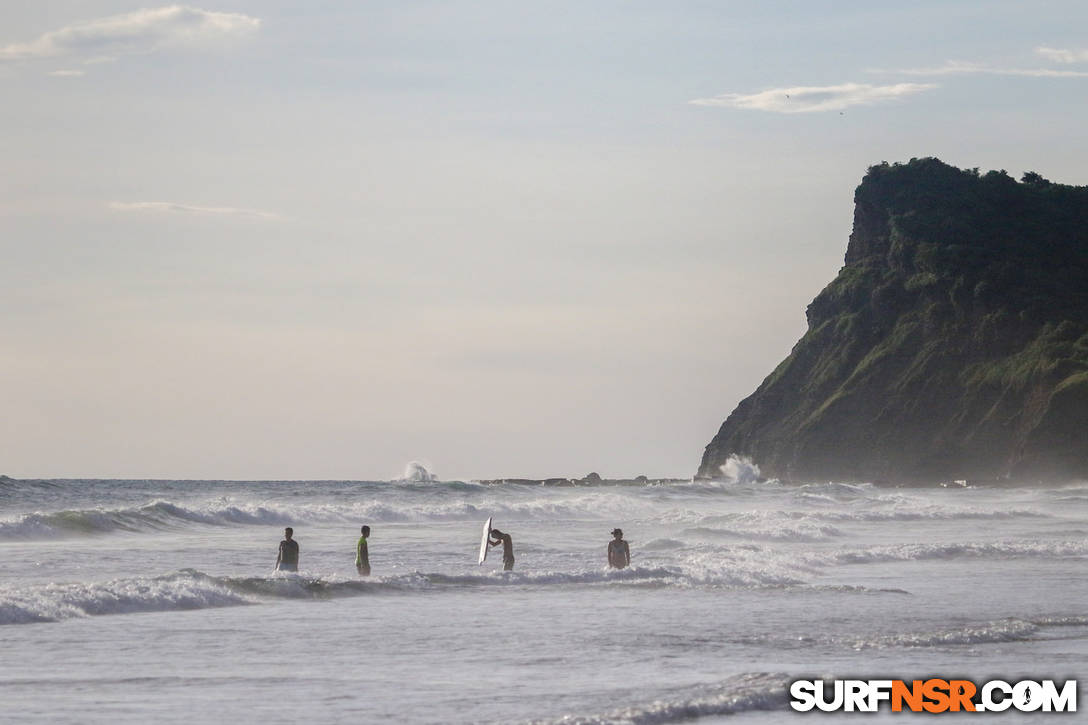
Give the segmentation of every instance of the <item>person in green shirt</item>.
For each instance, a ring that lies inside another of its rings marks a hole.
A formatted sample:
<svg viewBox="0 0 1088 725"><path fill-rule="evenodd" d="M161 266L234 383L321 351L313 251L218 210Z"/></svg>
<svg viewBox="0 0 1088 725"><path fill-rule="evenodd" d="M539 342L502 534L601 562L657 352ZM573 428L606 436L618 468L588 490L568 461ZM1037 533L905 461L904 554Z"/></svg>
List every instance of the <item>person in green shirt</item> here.
<svg viewBox="0 0 1088 725"><path fill-rule="evenodd" d="M361 535L357 543L357 554L355 563L360 576L370 576L370 568L367 539L370 534L370 527L365 525L361 527Z"/></svg>

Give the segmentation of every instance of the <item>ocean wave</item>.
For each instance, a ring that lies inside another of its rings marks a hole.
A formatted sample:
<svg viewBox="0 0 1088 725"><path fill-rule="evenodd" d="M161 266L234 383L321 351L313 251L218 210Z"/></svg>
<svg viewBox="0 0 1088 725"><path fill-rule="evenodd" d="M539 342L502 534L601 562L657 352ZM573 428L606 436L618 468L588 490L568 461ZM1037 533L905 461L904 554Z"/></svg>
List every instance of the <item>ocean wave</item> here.
<svg viewBox="0 0 1088 725"><path fill-rule="evenodd" d="M843 536L843 532L831 525L807 522L792 525L770 522L766 522L742 524L729 527L698 526L685 529L684 533L702 537L727 538L783 542L810 542L823 541Z"/></svg>
<svg viewBox="0 0 1088 725"><path fill-rule="evenodd" d="M1023 518L1051 518L1050 514L1030 509L1017 509L995 510L972 508L961 508L957 509L934 505L923 505L909 508L899 507L892 510L813 511L775 511L774 515L792 519L837 522L870 522L936 520L942 521L953 520L977 520Z"/></svg>
<svg viewBox="0 0 1088 725"><path fill-rule="evenodd" d="M0 522L0 539L37 539L119 532L138 533L172 529L188 523L215 525L245 524L249 525L290 524L298 522L298 518L286 512L262 506L226 506L202 510L187 507L165 501L156 501L143 506L118 509L99 509L67 510L48 513L30 513L11 521Z"/></svg>
<svg viewBox="0 0 1088 725"><path fill-rule="evenodd" d="M439 482L438 476L432 472L422 463L418 461L411 461L405 465L404 471L397 481L422 483L434 483Z"/></svg>
<svg viewBox="0 0 1088 725"><path fill-rule="evenodd" d="M788 676L780 673L747 673L731 677L713 685L699 685L669 692L655 700L599 714L569 714L558 718L532 721L530 725L656 725L690 720L702 717L737 714L751 711L782 710L788 708Z"/></svg>
<svg viewBox="0 0 1088 725"><path fill-rule="evenodd" d="M566 501L541 498L518 501L470 503L466 500L392 503L370 500L321 504L235 503L222 499L196 504L184 504L160 500L140 506L112 509L99 508L27 513L13 519L0 522L0 539L43 539L104 534L114 532L151 533L193 524L217 526L240 525L288 525L360 522L397 523L482 520L488 516L499 518L541 520L581 519L612 513L617 517L631 516L631 505L621 500L602 500L598 497L590 496Z"/></svg>
<svg viewBox="0 0 1088 725"><path fill-rule="evenodd" d="M249 603L245 596L229 587L224 581L194 571L184 571L169 575L151 578L139 577L91 584L75 583L38 585L16 590L0 590L0 625L51 622L80 617L146 612L175 611L242 605Z"/></svg>
<svg viewBox="0 0 1088 725"><path fill-rule="evenodd" d="M146 612L159 612L236 606L282 599L326 599L389 592L414 592L455 588L567 586L606 586L747 589L807 588L816 591L870 594L907 592L845 585L811 585L779 571L740 560L723 562L695 558L680 566L634 566L620 570L600 568L573 571L503 572L498 570L455 574L416 571L409 573L365 579L314 576L304 572L297 574L276 573L265 576L214 576L189 568L161 576L126 578L97 583L57 583L0 588L0 625L58 621L73 618ZM1055 620L1047 626L1076 625L1081 619Z"/></svg>
<svg viewBox="0 0 1088 725"><path fill-rule="evenodd" d="M1030 638L1038 632L1040 626L1029 621L1012 618L1006 620L937 631L914 633L901 633L865 638L839 640L856 650L896 647L929 647L958 646L1022 641Z"/></svg>
<svg viewBox="0 0 1088 725"><path fill-rule="evenodd" d="M704 547L685 552L682 565L683 585L704 588L784 588L807 587L807 583L798 577L795 568L775 559L767 557L765 551L758 547L748 548L737 546L727 551Z"/></svg>
<svg viewBox="0 0 1088 725"><path fill-rule="evenodd" d="M847 647L854 650L862 650L896 648L928 648L969 646L1024 641L1041 637L1044 629L1066 627L1088 627L1088 616L1058 616L1027 619L1012 617L1001 620L921 632L905 632L864 636L807 636L779 643L773 636L756 639L758 643L792 647L816 644L829 644ZM1082 633L1072 633L1067 637L1081 637Z"/></svg>
<svg viewBox="0 0 1088 725"><path fill-rule="evenodd" d="M433 572L416 572L365 579L328 578L310 575L277 573L266 576L213 576L190 568L157 577L134 577L98 583L58 583L0 588L0 625L55 621L80 617L235 606L279 599L324 599L387 592L414 592L432 589L525 586L591 586L765 588L807 586L802 581L770 571L740 567L711 569L696 566L672 567L635 566L623 569L591 569L576 571L503 572L495 570L477 573L452 574Z"/></svg>
<svg viewBox="0 0 1088 725"><path fill-rule="evenodd" d="M644 544L640 548L645 551L665 551L679 549L685 547L685 543L676 539L666 538L655 538Z"/></svg>
<svg viewBox="0 0 1088 725"><path fill-rule="evenodd" d="M760 483L763 479L760 468L750 457L731 454L725 463L718 467L726 483L743 484Z"/></svg>
<svg viewBox="0 0 1088 725"><path fill-rule="evenodd" d="M955 542L931 544L895 544L808 554L803 559L806 563L816 566L834 564L860 564L902 561L915 561L941 559L987 557L1007 558L1016 557L1075 557L1088 555L1088 543L1082 540L1072 541L1060 541L1033 539L1029 540L1010 539L990 542Z"/></svg>
<svg viewBox="0 0 1088 725"><path fill-rule="evenodd" d="M1082 616L1072 615L1070 616L1060 616L1044 617L1031 620L1033 624L1043 627L1088 627L1088 616Z"/></svg>
<svg viewBox="0 0 1088 725"><path fill-rule="evenodd" d="M134 577L98 583L53 583L0 591L0 625L58 621L75 618L133 613L179 611L256 604L267 599L326 599L338 596L359 595L382 590L414 588L413 577L398 577L391 580L332 580L301 575L279 573L268 576L242 577L212 576L193 569L186 569L158 577Z"/></svg>
<svg viewBox="0 0 1088 725"><path fill-rule="evenodd" d="M805 484L796 487L790 492L793 499L809 505L838 505L858 500L868 499L876 495L876 489L873 484L868 483L856 484L828 482Z"/></svg>
<svg viewBox="0 0 1088 725"><path fill-rule="evenodd" d="M831 584L827 585L812 585L812 591L839 593L889 594L906 595L911 595L911 592L900 588L890 587L869 587L862 585Z"/></svg>
<svg viewBox="0 0 1088 725"><path fill-rule="evenodd" d="M882 522L931 520L938 521L1007 519L1018 518L1052 518L1049 514L1030 509L988 510L980 509L954 509L933 505L928 505L912 509L903 508L887 511L876 510L839 512L818 512L810 514L813 518L839 522L855 521L860 522Z"/></svg>
<svg viewBox="0 0 1088 725"><path fill-rule="evenodd" d="M848 532L839 527L848 524L873 522L978 520L1001 519L1021 517L1041 518L1047 515L1028 510L987 511L983 510L948 510L935 507L922 509L887 511L785 511L781 510L737 512L707 516L692 512L673 512L670 523L685 525L684 533L695 537L777 542L816 542L829 541L847 536Z"/></svg>
<svg viewBox="0 0 1088 725"><path fill-rule="evenodd" d="M951 509L947 507L927 505L899 506L892 510L823 510L819 509L799 510L760 510L725 513L707 516L694 511L674 511L664 517L670 523L690 526L688 532L711 536L746 538L776 541L819 541L832 539L847 535L835 525L926 521L989 520L1053 518L1047 514L1029 509L1015 509L995 510L972 508Z"/></svg>
<svg viewBox="0 0 1088 725"><path fill-rule="evenodd" d="M572 571L488 571L481 573L450 574L435 572L415 572L370 580L356 580L307 583L310 591L323 591L332 594L379 589L390 590L416 590L437 587L549 586L580 585L618 585L644 587L780 588L786 586L806 586L804 582L766 570L738 568L709 570L687 565L681 567L671 566L634 566L622 569L597 568Z"/></svg>
<svg viewBox="0 0 1088 725"><path fill-rule="evenodd" d="M30 480L16 479L0 475L0 493L9 492L15 492L38 489L56 489L60 487L59 483L53 481L43 480Z"/></svg>
<svg viewBox="0 0 1088 725"><path fill-rule="evenodd" d="M451 574L435 572L416 572L366 579L333 579L311 578L304 575L236 578L222 578L222 582L233 590L253 595L277 598L320 598L357 595L382 591L417 591L435 588L459 588L596 584L620 584L654 586L663 586L683 580L682 572L673 568L630 567L622 570L598 569L569 572L546 571L538 572L509 572L493 570L475 574Z"/></svg>

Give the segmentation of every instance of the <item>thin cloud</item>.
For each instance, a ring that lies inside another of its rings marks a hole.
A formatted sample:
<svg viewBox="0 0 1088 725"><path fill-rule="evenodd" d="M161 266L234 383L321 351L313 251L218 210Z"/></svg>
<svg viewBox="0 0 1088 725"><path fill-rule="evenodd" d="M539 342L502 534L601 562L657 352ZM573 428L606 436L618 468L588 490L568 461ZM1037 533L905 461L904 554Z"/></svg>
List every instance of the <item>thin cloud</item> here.
<svg viewBox="0 0 1088 725"><path fill-rule="evenodd" d="M877 86L866 84L848 83L834 86L776 88L753 94L725 94L710 98L696 99L689 102L694 105L736 108L781 113L801 113L835 111L861 105L870 105L893 101L937 87L935 84L904 83L891 85Z"/></svg>
<svg viewBox="0 0 1088 725"><path fill-rule="evenodd" d="M1035 49L1036 53L1054 62L1070 64L1071 63L1088 62L1088 49L1058 49L1043 46Z"/></svg>
<svg viewBox="0 0 1088 725"><path fill-rule="evenodd" d="M217 207L182 204L173 202L151 201L140 201L138 202L111 202L108 206L115 211L184 214L218 216L228 216L266 220L283 220L282 216L274 213L260 210L230 207Z"/></svg>
<svg viewBox="0 0 1088 725"><path fill-rule="evenodd" d="M1088 77L1088 71L1065 70L1045 68L1030 69L993 67L982 64L957 61L950 61L943 66L890 70L874 69L869 70L870 73L889 73L901 75L926 76L941 76L982 74L1008 76L1058 78L1075 78Z"/></svg>
<svg viewBox="0 0 1088 725"><path fill-rule="evenodd" d="M55 70L48 73L47 75L55 77L80 77L85 75L85 71L73 69L62 69L60 70Z"/></svg>
<svg viewBox="0 0 1088 725"><path fill-rule="evenodd" d="M82 57L91 60L113 59L118 56L151 52L165 46L191 44L240 37L256 31L260 24L260 19L236 13L214 12L191 7L173 5L106 17L70 25L45 33L32 41L0 47L0 60L9 62L64 57Z"/></svg>

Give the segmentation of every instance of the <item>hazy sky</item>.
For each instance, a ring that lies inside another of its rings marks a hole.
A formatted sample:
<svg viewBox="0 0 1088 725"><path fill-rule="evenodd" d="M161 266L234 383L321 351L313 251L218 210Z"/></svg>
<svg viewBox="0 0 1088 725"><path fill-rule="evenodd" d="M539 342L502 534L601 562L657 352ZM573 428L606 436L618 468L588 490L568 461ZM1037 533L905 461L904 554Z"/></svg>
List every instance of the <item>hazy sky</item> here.
<svg viewBox="0 0 1088 725"><path fill-rule="evenodd" d="M1036 171L1057 182L1088 184L1088 5L1082 2L609 2L231 1L160 7L124 1L55 0L0 3L0 249L0 472L17 477L390 478L418 458L444 477L691 475L722 420L788 352L805 328L804 308L840 268L851 224L853 190L870 164L933 155L960 166Z"/></svg>

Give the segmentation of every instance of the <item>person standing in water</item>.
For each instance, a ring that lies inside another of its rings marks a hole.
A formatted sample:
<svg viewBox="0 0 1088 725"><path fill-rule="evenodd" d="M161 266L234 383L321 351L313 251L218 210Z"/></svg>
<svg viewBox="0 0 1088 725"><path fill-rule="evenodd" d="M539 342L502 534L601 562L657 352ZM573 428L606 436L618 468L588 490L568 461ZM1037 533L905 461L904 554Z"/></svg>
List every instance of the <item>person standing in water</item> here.
<svg viewBox="0 0 1088 725"><path fill-rule="evenodd" d="M285 538L280 544L275 569L278 571L297 571L299 554L299 545L297 541L293 540L293 528L287 527L285 530Z"/></svg>
<svg viewBox="0 0 1088 725"><path fill-rule="evenodd" d="M361 527L361 535L357 543L357 554L355 562L359 576L369 576L371 571L369 562L367 538L370 536L370 527L365 525Z"/></svg>
<svg viewBox="0 0 1088 725"><path fill-rule="evenodd" d="M493 540L489 541L490 546L497 546L501 544L503 547L503 557L504 571L509 571L513 569L514 561L511 536L502 532L499 529L491 528L489 535Z"/></svg>
<svg viewBox="0 0 1088 725"><path fill-rule="evenodd" d="M623 538L623 533L621 529L617 528L611 532L614 539L608 543L607 551L609 566L612 568L621 569L627 567L630 563L630 556L629 545Z"/></svg>

